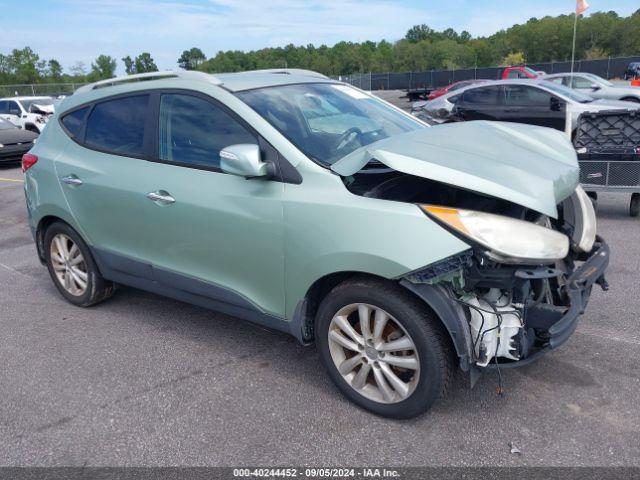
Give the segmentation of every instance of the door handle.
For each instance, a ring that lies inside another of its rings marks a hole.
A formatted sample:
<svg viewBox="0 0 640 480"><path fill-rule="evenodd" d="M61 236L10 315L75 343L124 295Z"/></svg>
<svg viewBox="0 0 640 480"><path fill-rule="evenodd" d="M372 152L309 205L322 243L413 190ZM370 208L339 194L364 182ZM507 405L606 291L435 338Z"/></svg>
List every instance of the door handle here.
<svg viewBox="0 0 640 480"><path fill-rule="evenodd" d="M175 199L167 192L163 190L152 192L146 193L146 197L152 201L156 202L158 204L167 205L175 203Z"/></svg>
<svg viewBox="0 0 640 480"><path fill-rule="evenodd" d="M61 178L61 181L66 184L78 186L83 184L82 180L76 176L74 175L70 175L65 177Z"/></svg>

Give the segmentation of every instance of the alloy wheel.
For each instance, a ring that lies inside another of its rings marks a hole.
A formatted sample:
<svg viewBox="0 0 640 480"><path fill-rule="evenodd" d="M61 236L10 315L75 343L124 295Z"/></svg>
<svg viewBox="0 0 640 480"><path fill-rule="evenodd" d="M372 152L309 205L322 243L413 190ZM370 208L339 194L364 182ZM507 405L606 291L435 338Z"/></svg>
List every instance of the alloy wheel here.
<svg viewBox="0 0 640 480"><path fill-rule="evenodd" d="M328 331L329 348L333 362L345 381L355 390L365 397L376 402L390 404L402 401L409 397L416 388L420 375L420 363L416 346L413 340L400 322L383 309L369 304L358 303L348 305L339 310L332 319Z"/></svg>
<svg viewBox="0 0 640 480"><path fill-rule="evenodd" d="M50 249L50 256L53 269L60 284L69 294L76 296L80 296L84 294L87 288L88 280L87 265L80 249L76 243L67 235L60 233L52 238Z"/></svg>

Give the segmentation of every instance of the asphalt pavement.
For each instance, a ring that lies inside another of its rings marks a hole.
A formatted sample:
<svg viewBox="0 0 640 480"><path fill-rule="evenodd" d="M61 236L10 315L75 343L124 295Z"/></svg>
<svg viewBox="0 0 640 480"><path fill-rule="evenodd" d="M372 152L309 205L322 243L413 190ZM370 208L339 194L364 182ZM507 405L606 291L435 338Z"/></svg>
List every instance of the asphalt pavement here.
<svg viewBox="0 0 640 480"><path fill-rule="evenodd" d="M472 391L464 375L459 375L450 394L427 414L409 421L385 420L359 409L339 395L320 365L318 353L283 334L271 332L227 316L130 288L120 288L111 300L85 310L65 303L38 260L27 224L20 170L0 167L0 465L132 466L197 465L305 466L540 465L551 466L640 465L640 330L640 220L628 217L628 195L602 195L599 204L599 229L613 249L608 278L611 288L607 294L595 288L590 305L577 330L567 344L530 366L503 372L506 394L497 396L495 375L485 375ZM522 453L511 453L511 444Z"/></svg>

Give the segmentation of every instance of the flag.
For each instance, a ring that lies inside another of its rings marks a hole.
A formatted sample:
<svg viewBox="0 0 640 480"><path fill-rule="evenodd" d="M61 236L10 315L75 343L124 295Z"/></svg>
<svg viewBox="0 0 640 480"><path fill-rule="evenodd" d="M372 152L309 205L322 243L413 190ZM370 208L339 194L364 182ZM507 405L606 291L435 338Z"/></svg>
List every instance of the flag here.
<svg viewBox="0 0 640 480"><path fill-rule="evenodd" d="M586 0L577 0L576 11L576 15L580 15L584 13L589 7L589 5Z"/></svg>

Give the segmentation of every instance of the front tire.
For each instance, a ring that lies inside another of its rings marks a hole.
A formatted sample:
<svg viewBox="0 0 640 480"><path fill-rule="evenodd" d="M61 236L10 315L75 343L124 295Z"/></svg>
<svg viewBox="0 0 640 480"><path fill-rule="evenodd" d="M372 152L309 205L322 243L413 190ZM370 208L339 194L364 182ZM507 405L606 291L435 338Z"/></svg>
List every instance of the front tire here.
<svg viewBox="0 0 640 480"><path fill-rule="evenodd" d="M86 244L78 234L67 224L60 222L55 222L47 228L44 237L44 249L46 265L54 284L67 301L78 306L87 307L110 297L114 291L114 284L102 277Z"/></svg>
<svg viewBox="0 0 640 480"><path fill-rule="evenodd" d="M345 396L363 408L381 416L402 419L415 417L426 411L442 396L449 386L454 368L450 343L441 330L438 319L426 306L397 284L382 280L362 278L347 281L334 288L321 303L316 318L316 342L323 363L333 381Z"/></svg>

